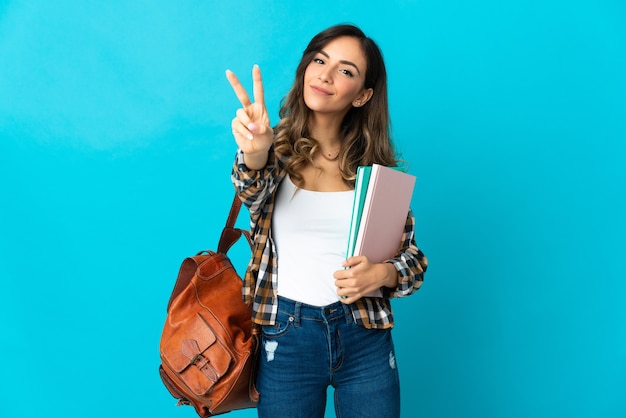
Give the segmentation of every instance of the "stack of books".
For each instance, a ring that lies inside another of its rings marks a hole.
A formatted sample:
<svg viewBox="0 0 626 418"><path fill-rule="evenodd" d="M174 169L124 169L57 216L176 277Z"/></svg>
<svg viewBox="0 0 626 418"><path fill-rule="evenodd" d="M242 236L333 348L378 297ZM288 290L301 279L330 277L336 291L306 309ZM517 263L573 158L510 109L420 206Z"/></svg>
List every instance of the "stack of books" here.
<svg viewBox="0 0 626 418"><path fill-rule="evenodd" d="M394 257L399 249L408 213L416 178L409 174L395 169L375 164L371 166L362 166L358 167L355 189L355 195L351 221L347 251L347 258L356 255L366 255L371 263L379 263Z"/></svg>

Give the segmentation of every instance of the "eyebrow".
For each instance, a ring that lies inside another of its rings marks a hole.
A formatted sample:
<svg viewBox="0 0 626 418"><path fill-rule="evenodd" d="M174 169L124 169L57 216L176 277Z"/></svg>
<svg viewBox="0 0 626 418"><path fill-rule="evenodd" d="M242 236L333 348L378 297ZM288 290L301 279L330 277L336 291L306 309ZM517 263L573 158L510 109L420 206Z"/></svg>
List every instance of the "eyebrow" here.
<svg viewBox="0 0 626 418"><path fill-rule="evenodd" d="M342 64L347 65L349 65L355 68L359 75L361 75L361 73L359 69L356 64L355 64L350 61L344 60L343 60L338 61ZM330 57L326 52L322 50L323 51L319 51L319 53L330 59Z"/></svg>

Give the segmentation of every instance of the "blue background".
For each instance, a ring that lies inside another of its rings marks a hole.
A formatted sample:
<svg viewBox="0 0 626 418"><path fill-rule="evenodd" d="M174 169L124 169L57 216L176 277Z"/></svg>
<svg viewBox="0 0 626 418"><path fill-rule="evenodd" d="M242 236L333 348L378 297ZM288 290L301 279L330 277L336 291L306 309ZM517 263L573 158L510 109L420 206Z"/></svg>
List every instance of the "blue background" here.
<svg viewBox="0 0 626 418"><path fill-rule="evenodd" d="M620 0L482 0L262 2L214 1L54 1L0 1L0 360L0 416L10 418L91 416L194 417L192 408L177 408L158 378L158 344L168 299L182 258L204 249L214 249L233 194L229 176L235 149L229 126L238 104L223 74L230 67L250 86L250 68L257 62L263 71L269 108L276 123L279 101L288 90L302 50L313 34L337 22L355 22L381 45L388 65L391 109L396 144L418 180L412 205L418 219L418 242L432 263L423 288L412 298L395 301L397 357L401 372L403 417L626 417L626 275L624 259L626 224L626 4ZM232 253L240 272L248 258L247 248L238 245ZM252 417L254 410L230 413L231 417Z"/></svg>

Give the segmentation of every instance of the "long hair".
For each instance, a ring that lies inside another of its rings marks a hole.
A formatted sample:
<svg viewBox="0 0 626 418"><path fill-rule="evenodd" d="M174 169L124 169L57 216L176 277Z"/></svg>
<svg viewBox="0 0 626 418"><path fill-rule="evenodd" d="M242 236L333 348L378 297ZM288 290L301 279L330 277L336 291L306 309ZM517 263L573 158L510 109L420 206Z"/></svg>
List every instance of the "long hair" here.
<svg viewBox="0 0 626 418"><path fill-rule="evenodd" d="M374 41L366 36L358 27L351 25L337 25L324 30L312 38L304 52L297 68L294 84L288 94L282 99L279 113L280 121L276 127L275 152L286 159L286 169L291 177L301 180L298 170L309 164L313 164L313 157L320 150L318 141L310 137L309 122L311 111L304 102L304 77L307 66L311 63L317 53L321 51L328 43L337 38L346 36L356 38L360 43L367 63L364 88L373 88L373 96L363 107L352 107L345 116L341 126L342 141L338 158L339 166L344 181L353 188L358 165L371 165L375 163L388 166L396 166L397 162L390 132L391 128L388 107L386 71L381 51Z"/></svg>

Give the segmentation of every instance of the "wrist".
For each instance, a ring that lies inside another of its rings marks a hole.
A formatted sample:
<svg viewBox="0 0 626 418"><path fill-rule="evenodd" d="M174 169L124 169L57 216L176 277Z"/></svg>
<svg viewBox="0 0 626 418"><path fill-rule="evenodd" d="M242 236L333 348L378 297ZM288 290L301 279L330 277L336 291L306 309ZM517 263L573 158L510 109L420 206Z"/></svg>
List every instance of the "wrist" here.
<svg viewBox="0 0 626 418"><path fill-rule="evenodd" d="M249 169L254 170L259 170L265 167L267 163L268 159L268 151L260 152L249 153L243 152L243 159L244 163Z"/></svg>
<svg viewBox="0 0 626 418"><path fill-rule="evenodd" d="M391 263L386 262L382 264L385 273L384 276L383 286L394 289L397 287L398 279L398 275L395 266Z"/></svg>

